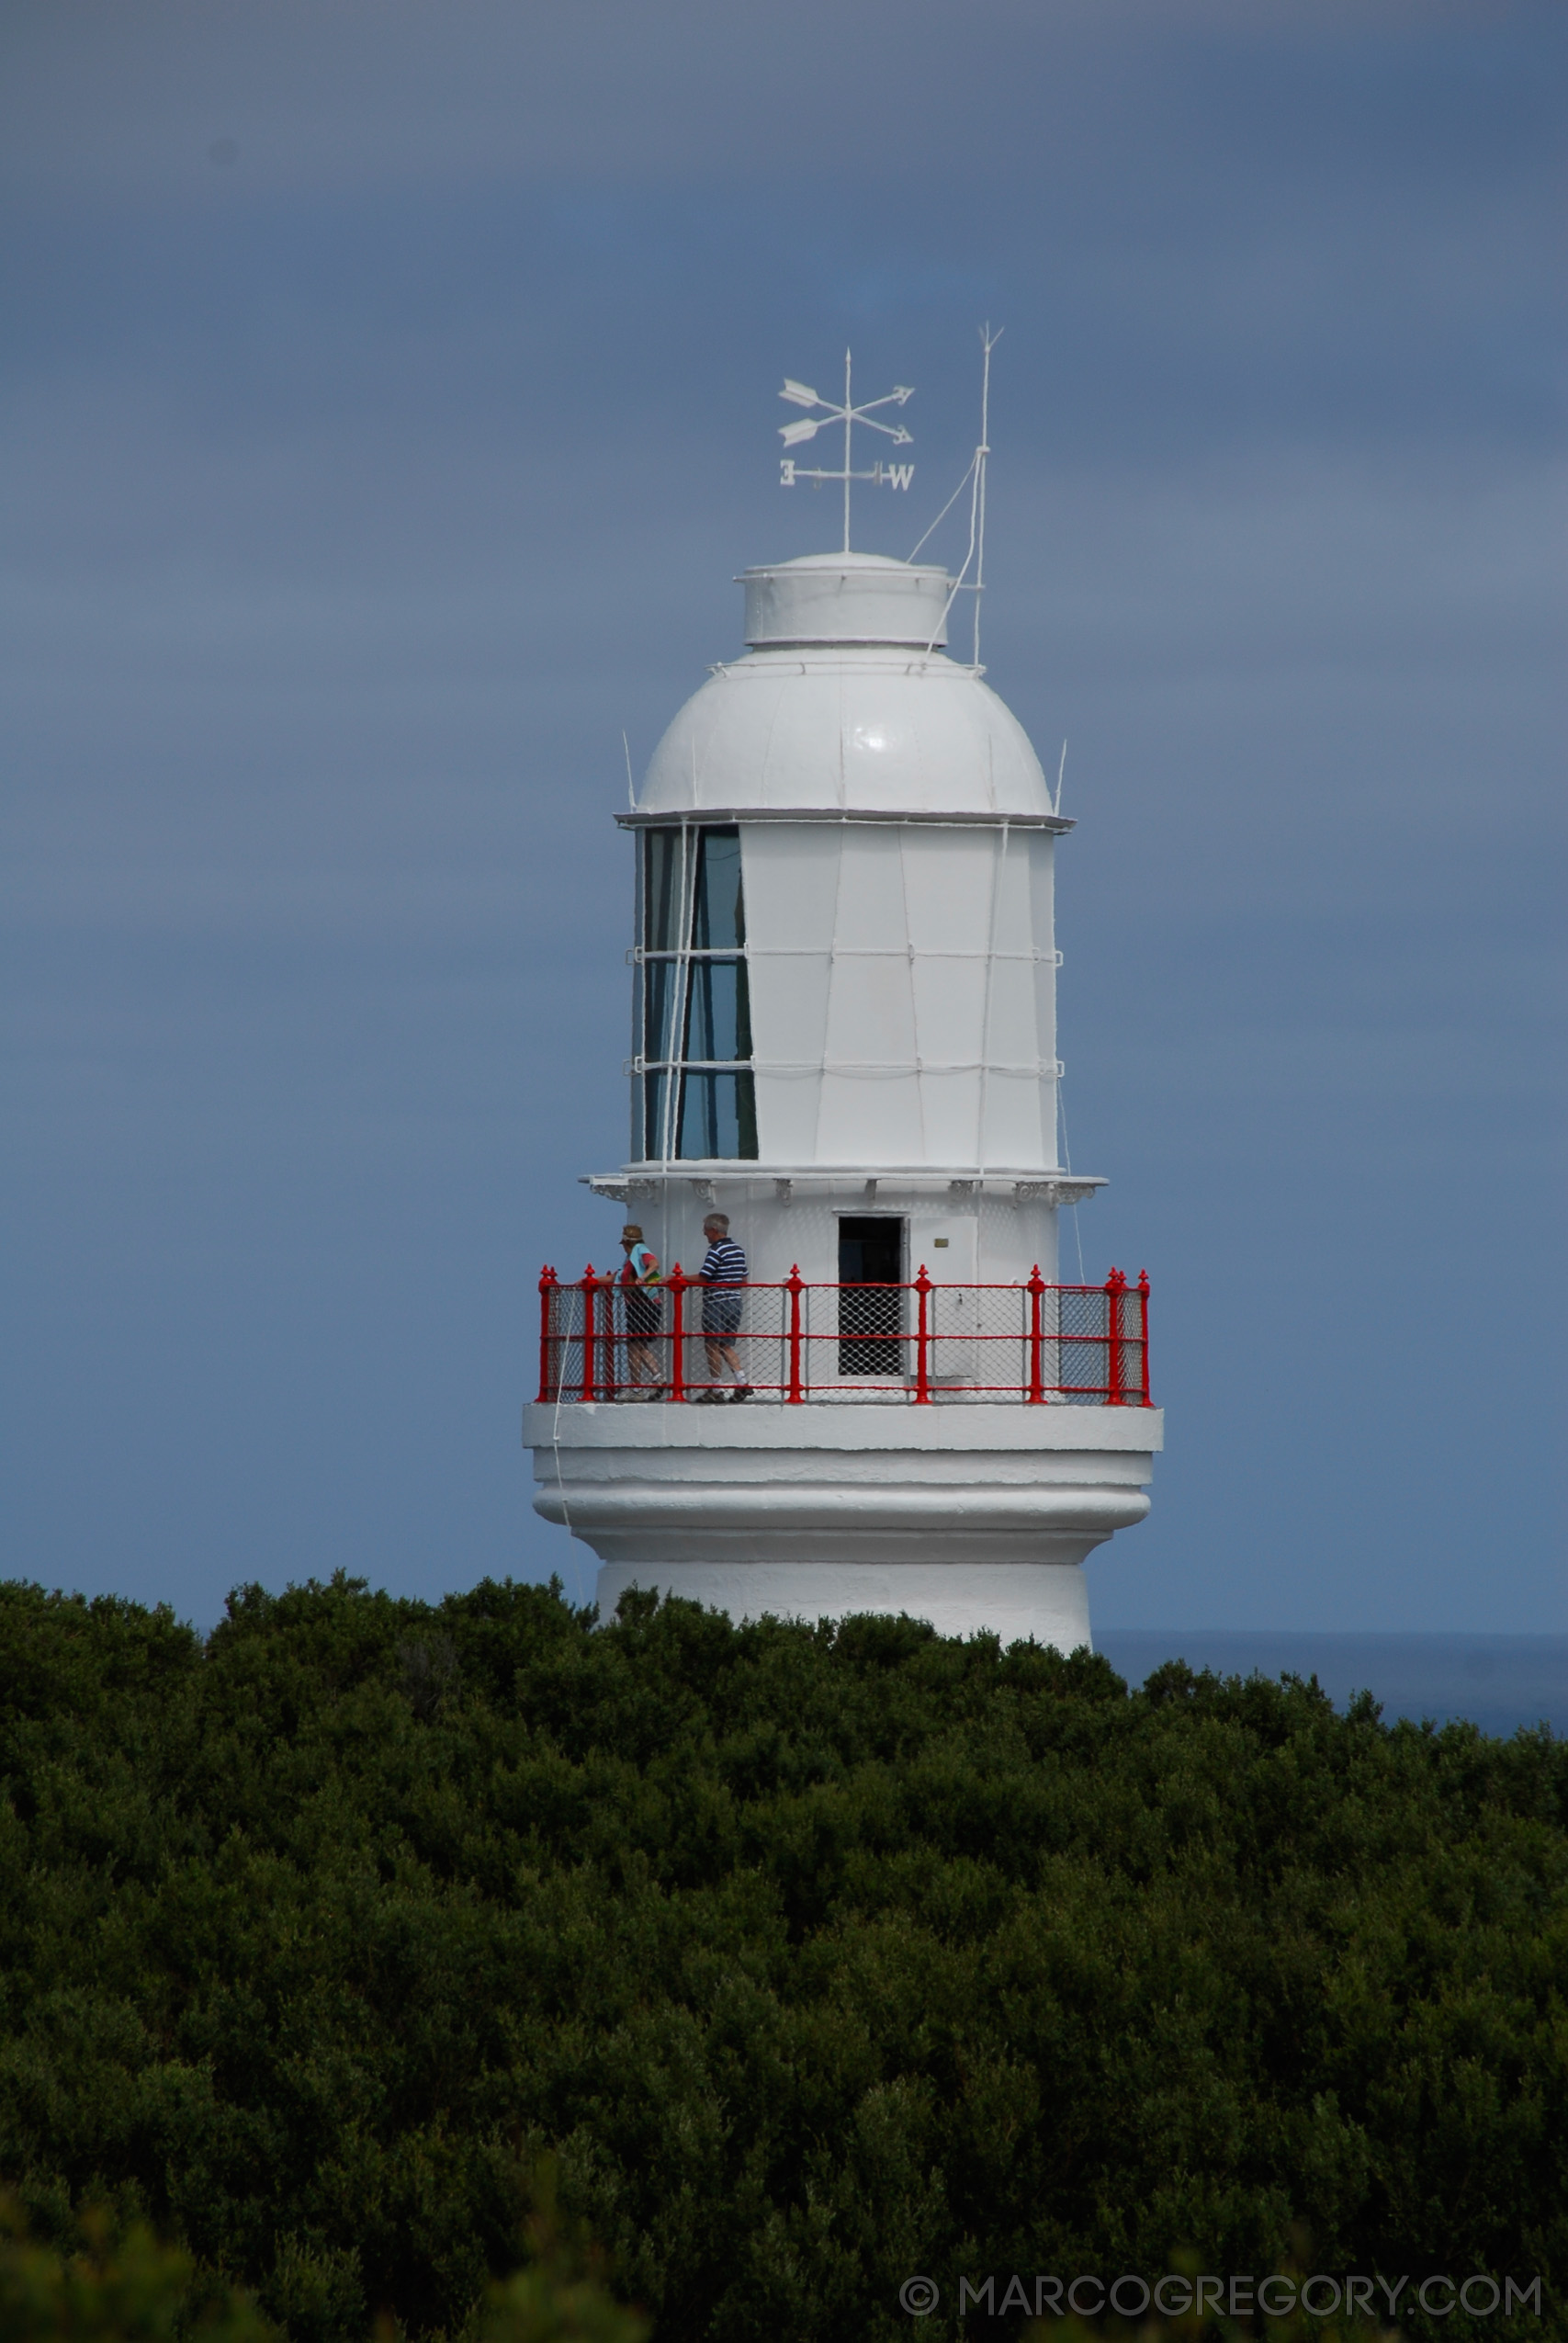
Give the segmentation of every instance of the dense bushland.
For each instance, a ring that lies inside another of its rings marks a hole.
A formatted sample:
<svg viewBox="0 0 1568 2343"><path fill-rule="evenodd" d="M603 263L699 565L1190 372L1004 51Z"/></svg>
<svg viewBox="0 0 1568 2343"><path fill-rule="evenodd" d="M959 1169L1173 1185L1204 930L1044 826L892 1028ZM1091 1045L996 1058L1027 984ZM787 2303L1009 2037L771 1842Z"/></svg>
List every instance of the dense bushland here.
<svg viewBox="0 0 1568 2343"><path fill-rule="evenodd" d="M1212 1680L1173 1665L1132 1696L1101 1659L942 1639L907 1620L738 1628L691 1605L637 1600L603 1633L548 1590L491 1583L429 1607L336 1580L273 1596L246 1588L205 1643L164 1613L0 1588L0 2171L45 2237L95 2202L185 2244L204 2270L251 2287L298 2343L361 2343L382 2311L412 2335L456 2334L523 2250L525 2176L553 2152L564 2204L602 2243L618 2292L652 2312L658 2343L953 2335L960 2275L1161 2273L1190 2248L1209 2271L1265 2273L1294 2255L1325 2272L1540 2274L1545 2318L1401 2320L1414 2333L1555 2333L1568 2269L1568 1746L1382 1725L1370 1703L1340 1717L1314 1685ZM940 2283L942 2308L917 2326L898 2308L899 2285L917 2271Z"/></svg>
<svg viewBox="0 0 1568 2343"><path fill-rule="evenodd" d="M102 2204L84 2208L65 2240L45 2244L32 2236L15 2200L0 2195L0 2336L6 2343L287 2343L281 2330L263 2315L249 2292L200 2269L187 2250L162 2244L143 2221L114 2219ZM547 2160L536 2178L525 2268L491 2285L467 2323L471 2343L648 2343L649 2326L641 2315L615 2302L593 2264L599 2259L558 2215L552 2164ZM398 2324L383 2312L367 2343L392 2343Z"/></svg>

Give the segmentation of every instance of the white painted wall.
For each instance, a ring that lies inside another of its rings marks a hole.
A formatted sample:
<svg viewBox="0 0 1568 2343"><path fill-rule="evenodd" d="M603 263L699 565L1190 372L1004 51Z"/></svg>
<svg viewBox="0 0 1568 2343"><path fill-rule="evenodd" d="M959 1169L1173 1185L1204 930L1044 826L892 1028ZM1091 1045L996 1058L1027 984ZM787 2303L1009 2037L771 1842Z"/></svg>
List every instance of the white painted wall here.
<svg viewBox="0 0 1568 2343"><path fill-rule="evenodd" d="M784 1278L795 1264L807 1279L832 1283L838 1275L838 1220L843 1215L892 1212L908 1219L910 1274L924 1263L934 1281L958 1283L973 1277L1001 1284L1024 1282L1036 1264L1048 1284L1058 1277L1056 1212L1042 1203L1014 1204L1009 1182L1004 1194L954 1201L942 1182L934 1194L883 1180L869 1199L863 1181L793 1192L788 1201L781 1199L773 1176L749 1178L715 1172L693 1179L683 1168L630 1189L617 1177L597 1266L619 1258L618 1233L623 1217L636 1217L665 1264L694 1272L705 1250L701 1223L715 1207L730 1215L733 1234L746 1248L753 1279L771 1281ZM581 1273L582 1264L557 1262L563 1279ZM933 1239L947 1234L950 1246L938 1251Z"/></svg>
<svg viewBox="0 0 1568 2343"><path fill-rule="evenodd" d="M1070 1647L1089 1638L1081 1563L1096 1545L1146 1514L1153 1457L1163 1443L1159 1410L1010 1407L852 1408L810 1405L708 1409L654 1406L533 1406L525 1411L525 1438L535 1450L537 1510L587 1544L602 1560L599 1602L606 1613L624 1587L634 1583L717 1603L736 1614L832 1615L855 1608L908 1610L961 1634L986 1628Z"/></svg>
<svg viewBox="0 0 1568 2343"><path fill-rule="evenodd" d="M1042 1171L1056 1166L1055 952L1053 928L1053 836L1038 830L883 824L741 822L761 1160L779 1167L842 1166L863 1173L905 1169Z"/></svg>

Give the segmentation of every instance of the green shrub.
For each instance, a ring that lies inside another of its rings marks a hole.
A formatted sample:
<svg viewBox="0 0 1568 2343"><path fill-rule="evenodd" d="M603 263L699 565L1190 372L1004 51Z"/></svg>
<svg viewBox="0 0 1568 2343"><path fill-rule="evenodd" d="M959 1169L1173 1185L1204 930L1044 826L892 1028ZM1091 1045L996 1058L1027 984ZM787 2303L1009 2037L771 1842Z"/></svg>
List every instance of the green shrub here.
<svg viewBox="0 0 1568 2343"><path fill-rule="evenodd" d="M528 2262L525 2269L490 2289L481 2328L481 2343L647 2343L649 2326L646 2318L616 2303L604 2282L603 2258L581 2224L566 2220L558 2211L556 2161L547 2156L536 2169L531 2186L532 2209L527 2224Z"/></svg>
<svg viewBox="0 0 1568 2343"><path fill-rule="evenodd" d="M1304 2221L1321 2270L1542 2276L1548 2316L1568 2268L1568 1756L1552 1737L1384 1726L1368 1703L1340 1716L1314 1684L1214 1680L1173 1665L1133 1696L1100 1658L942 1639L908 1620L734 1626L691 1605L637 1599L602 1633L549 1589L489 1584L428 1607L340 1579L273 1596L245 1588L205 1643L164 1613L0 1588L0 2166L40 2235L61 2241L85 2202L180 2240L201 2269L233 2273L297 2343L362 2343L380 2316L412 2337L470 2334L491 2283L524 2260L523 2179L553 2152L563 2205L603 2243L610 2284L680 2343L949 2337L960 2272L1162 2272L1188 2247L1212 2270L1274 2269ZM1454 2316L1411 2333L1539 2336L1540 2322ZM941 2281L942 2312L912 2325L897 2298L911 2272ZM491 2315L527 2321L527 2281Z"/></svg>
<svg viewBox="0 0 1568 2343"><path fill-rule="evenodd" d="M86 2210L80 2221L74 2252L35 2242L14 2201L0 2199L0 2335L6 2343L276 2343L276 2331L243 2292L198 2273L191 2255L159 2243L145 2224L134 2224L118 2236L103 2210Z"/></svg>

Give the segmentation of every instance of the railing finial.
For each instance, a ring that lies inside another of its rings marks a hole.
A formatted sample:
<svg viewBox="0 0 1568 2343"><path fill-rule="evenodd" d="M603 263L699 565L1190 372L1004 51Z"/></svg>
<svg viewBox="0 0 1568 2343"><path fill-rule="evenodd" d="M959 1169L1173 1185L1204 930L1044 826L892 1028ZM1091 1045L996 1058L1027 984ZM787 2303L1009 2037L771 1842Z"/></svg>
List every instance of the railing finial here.
<svg viewBox="0 0 1568 2343"><path fill-rule="evenodd" d="M930 1404L929 1342L929 1296L932 1289L926 1267L922 1262L915 1282L918 1302L917 1369L915 1404Z"/></svg>

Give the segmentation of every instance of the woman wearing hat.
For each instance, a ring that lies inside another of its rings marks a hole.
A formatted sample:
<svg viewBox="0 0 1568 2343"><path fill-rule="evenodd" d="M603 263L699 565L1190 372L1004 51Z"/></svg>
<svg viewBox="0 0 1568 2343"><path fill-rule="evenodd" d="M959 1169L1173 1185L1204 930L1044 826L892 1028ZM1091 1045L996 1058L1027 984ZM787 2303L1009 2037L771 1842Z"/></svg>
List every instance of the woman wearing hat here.
<svg viewBox="0 0 1568 2343"><path fill-rule="evenodd" d="M661 1395L656 1344L661 1323L661 1297L657 1290L660 1281L660 1262L657 1255L644 1242L641 1226L629 1222L624 1227L621 1239L626 1259L616 1279L622 1294L632 1385L656 1398Z"/></svg>

